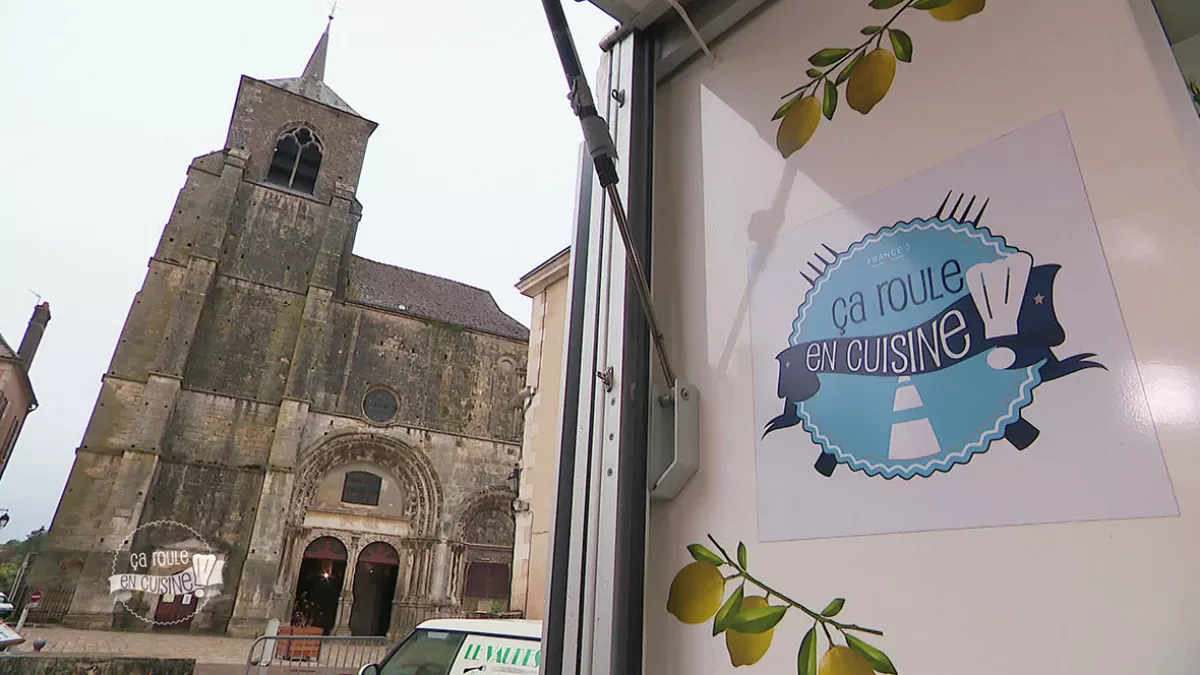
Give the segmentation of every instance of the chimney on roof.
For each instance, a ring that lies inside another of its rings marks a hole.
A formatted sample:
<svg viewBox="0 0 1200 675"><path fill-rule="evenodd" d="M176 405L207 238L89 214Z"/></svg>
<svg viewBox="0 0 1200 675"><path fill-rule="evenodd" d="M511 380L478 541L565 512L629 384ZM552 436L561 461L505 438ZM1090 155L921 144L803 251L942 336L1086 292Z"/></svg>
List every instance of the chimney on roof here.
<svg viewBox="0 0 1200 675"><path fill-rule="evenodd" d="M47 325L51 317L49 302L43 302L36 306L18 350L18 356L24 364L26 371L30 369Z"/></svg>

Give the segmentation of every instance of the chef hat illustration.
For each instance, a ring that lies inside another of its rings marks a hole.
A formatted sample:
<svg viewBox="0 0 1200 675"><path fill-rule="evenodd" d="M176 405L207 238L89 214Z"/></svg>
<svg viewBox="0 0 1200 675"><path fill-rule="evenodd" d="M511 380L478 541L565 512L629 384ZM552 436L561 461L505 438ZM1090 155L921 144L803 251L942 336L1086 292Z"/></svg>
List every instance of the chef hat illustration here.
<svg viewBox="0 0 1200 675"><path fill-rule="evenodd" d="M212 594L210 588L222 585L223 581L222 576L224 561L219 559L213 554L199 554L192 557L192 564L195 583L198 588L195 594L199 597L203 597L207 593Z"/></svg>
<svg viewBox="0 0 1200 675"><path fill-rule="evenodd" d="M984 323L985 337L989 339L1015 335L1018 329L1018 321L1027 283L1032 267L1032 256L1024 252L1019 252L995 261L977 264L967 269L967 284L974 303Z"/></svg>

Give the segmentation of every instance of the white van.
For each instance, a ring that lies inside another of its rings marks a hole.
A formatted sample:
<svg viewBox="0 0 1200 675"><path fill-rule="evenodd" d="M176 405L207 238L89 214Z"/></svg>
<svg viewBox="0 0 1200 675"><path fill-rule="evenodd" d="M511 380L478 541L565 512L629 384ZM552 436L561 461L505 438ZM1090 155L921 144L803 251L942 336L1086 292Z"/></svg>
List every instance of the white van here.
<svg viewBox="0 0 1200 675"><path fill-rule="evenodd" d="M365 664L359 671L359 675L461 675L465 673L510 673L524 675L537 675L541 661L542 623L537 620L505 619L435 619L421 623L377 664Z"/></svg>

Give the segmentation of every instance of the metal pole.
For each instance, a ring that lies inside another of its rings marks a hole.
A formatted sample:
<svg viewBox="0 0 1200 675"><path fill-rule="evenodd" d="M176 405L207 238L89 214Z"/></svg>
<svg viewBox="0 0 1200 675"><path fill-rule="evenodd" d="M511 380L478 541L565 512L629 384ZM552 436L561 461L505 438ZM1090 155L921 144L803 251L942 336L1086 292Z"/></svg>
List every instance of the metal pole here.
<svg viewBox="0 0 1200 675"><path fill-rule="evenodd" d="M585 141L601 186L608 196L621 236L644 313L648 322L652 340L668 385L674 386L675 377L654 310L647 277L641 259L632 242L624 206L616 187L620 179L616 166L616 150L606 122L599 114L581 65L559 0L543 0L543 5L563 70L570 88L569 98L574 112L580 120Z"/></svg>
<svg viewBox="0 0 1200 675"><path fill-rule="evenodd" d="M14 626L14 631L19 634L25 623L31 608L32 608L28 602L23 608L18 621L15 627Z"/></svg>

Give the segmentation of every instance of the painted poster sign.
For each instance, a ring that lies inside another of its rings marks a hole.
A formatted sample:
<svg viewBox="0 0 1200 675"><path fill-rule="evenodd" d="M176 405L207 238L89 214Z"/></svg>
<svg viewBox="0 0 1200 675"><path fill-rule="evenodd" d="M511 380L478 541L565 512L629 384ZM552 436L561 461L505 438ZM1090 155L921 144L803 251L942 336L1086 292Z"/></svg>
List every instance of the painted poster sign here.
<svg viewBox="0 0 1200 675"><path fill-rule="evenodd" d="M978 526L1173 515L1178 513L1065 123L1057 114L761 245L772 247L758 270L751 300L761 539L777 540ZM804 509L814 503L847 505L845 509Z"/></svg>

